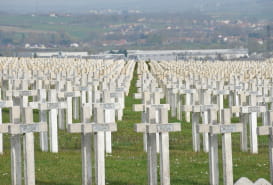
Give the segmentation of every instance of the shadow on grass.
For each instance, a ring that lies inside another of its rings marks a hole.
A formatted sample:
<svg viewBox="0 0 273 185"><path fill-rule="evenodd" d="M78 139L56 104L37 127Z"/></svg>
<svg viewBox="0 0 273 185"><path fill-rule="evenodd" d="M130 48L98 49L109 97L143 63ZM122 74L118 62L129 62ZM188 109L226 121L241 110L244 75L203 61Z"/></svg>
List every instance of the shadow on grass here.
<svg viewBox="0 0 273 185"><path fill-rule="evenodd" d="M39 181L36 181L36 184L39 185L73 185L70 183L66 183L68 182L64 183L60 183L50 182Z"/></svg>

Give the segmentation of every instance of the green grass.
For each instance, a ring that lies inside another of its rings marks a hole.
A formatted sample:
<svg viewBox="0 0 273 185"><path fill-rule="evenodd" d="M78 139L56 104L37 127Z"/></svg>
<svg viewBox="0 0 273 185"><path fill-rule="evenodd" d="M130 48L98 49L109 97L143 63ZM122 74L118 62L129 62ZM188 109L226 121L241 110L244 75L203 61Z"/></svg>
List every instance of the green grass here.
<svg viewBox="0 0 273 185"><path fill-rule="evenodd" d="M140 103L140 100L133 100L132 95L136 90L135 84L136 80L136 75L135 73L129 95L126 99L126 106L124 112L124 120L118 122L118 132L113 133L113 153L106 156L106 183L112 185L140 185L147 184L147 155L143 151L142 138L142 134L134 132L133 127L135 123L140 123L141 118L141 114L132 111L132 105ZM81 150L80 152L81 143L80 134L69 134L63 131L59 131L59 147L60 151L58 154L54 154L40 151L38 143L38 134L35 134L35 153L36 185L77 185L81 184ZM208 154L202 152L196 153L192 151L191 128L191 124L182 121L182 132L170 133L170 152L171 174L171 185L205 185L209 184L209 173ZM261 177L269 179L269 171L268 144L267 137L259 137L259 154L255 155L244 153L240 151L240 143L239 134L233 134L232 138L233 144L234 179L236 180L243 176L250 178L252 180L256 180ZM0 156L0 185L7 185L11 184L10 175L10 152L9 135L5 135L4 140L4 155ZM219 135L220 183L222 183L221 137ZM4 109L3 114L4 121L8 122L8 111ZM170 117L169 122L179 122L175 119ZM35 113L35 119L37 119L37 110ZM238 118L234 118L233 121L238 121Z"/></svg>

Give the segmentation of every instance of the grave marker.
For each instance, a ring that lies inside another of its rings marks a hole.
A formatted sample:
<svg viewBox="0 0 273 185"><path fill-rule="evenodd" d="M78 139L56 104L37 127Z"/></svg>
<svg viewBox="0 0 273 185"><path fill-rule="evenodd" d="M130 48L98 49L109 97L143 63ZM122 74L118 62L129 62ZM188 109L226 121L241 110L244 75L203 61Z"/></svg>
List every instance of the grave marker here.
<svg viewBox="0 0 273 185"><path fill-rule="evenodd" d="M47 131L47 124L42 122L38 123L33 123L33 116L32 109L28 108L23 109L25 117L24 123L20 125L20 107L11 107L12 117L12 123L0 125L0 132L5 133L11 134L11 143L10 141L11 147L11 171L12 185L21 185L22 180L21 169L22 165L21 146L21 135L23 135L24 172L24 180L26 185L35 185L35 175L34 152L34 137L33 132L43 132Z"/></svg>
<svg viewBox="0 0 273 185"><path fill-rule="evenodd" d="M106 124L98 123L91 123L90 121L91 115L90 111L90 107L86 105L83 105L82 110L82 123L73 124L69 124L68 127L68 132L73 133L81 133L82 135L82 184L85 185L91 185L92 183L92 169L91 150L91 134L93 133L109 131L116 131L117 127L115 123L104 123ZM99 179L100 176L104 176L105 175L98 174L98 178L97 176L96 179ZM97 168L102 169L104 164L103 164L98 164L103 166ZM102 172L100 169L98 173ZM96 150L100 150L97 147ZM99 145L96 146L100 147Z"/></svg>
<svg viewBox="0 0 273 185"><path fill-rule="evenodd" d="M157 153L156 134L159 133L160 143L160 180L162 185L170 185L170 178L169 155L169 137L168 132L175 132L181 130L181 123L167 123L168 117L168 106L163 104L159 105L152 106L147 107L148 119L151 123L141 123L135 125L135 132L147 133L147 142L148 172L148 185L157 185ZM156 123L156 108L159 112L159 123Z"/></svg>
<svg viewBox="0 0 273 185"><path fill-rule="evenodd" d="M224 185L233 185L233 177L232 156L232 152L231 133L239 132L243 132L243 124L240 123L236 124L231 124L230 119L231 119L230 114L230 109L223 109L222 112L222 122L221 124L211 125L206 125L202 124L197 127L198 131L198 132L205 133L209 133L211 137L210 140L210 149L211 149L209 153L210 157L209 156L210 162L210 184L215 185L219 184L219 175L218 170L217 161L212 161L215 160L213 156L217 155L218 149L216 141L214 135L221 134L222 136L222 149L223 169L223 173Z"/></svg>

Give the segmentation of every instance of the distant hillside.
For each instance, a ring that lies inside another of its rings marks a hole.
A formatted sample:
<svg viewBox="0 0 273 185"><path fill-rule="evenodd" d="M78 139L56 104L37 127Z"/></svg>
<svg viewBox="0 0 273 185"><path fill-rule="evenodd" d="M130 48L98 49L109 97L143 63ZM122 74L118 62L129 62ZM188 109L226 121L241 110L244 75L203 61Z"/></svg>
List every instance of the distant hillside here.
<svg viewBox="0 0 273 185"><path fill-rule="evenodd" d="M0 11L15 13L14 12L20 13L35 12L41 13L57 11L55 12L59 12L86 13L92 9L121 9L119 10L137 9L148 12L203 12L211 14L215 13L221 15L226 16L245 17L266 18L273 19L273 0L196 0L192 1L188 0L148 0L91 0L93 1L79 0L75 1L69 0L46 0L48 1L40 0L13 0L9 1L1 2Z"/></svg>

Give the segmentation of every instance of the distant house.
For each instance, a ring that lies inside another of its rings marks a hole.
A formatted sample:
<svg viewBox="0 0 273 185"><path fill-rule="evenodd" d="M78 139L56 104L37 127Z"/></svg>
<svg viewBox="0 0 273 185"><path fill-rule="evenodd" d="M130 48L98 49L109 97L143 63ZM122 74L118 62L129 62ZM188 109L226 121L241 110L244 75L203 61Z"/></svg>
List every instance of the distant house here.
<svg viewBox="0 0 273 185"><path fill-rule="evenodd" d="M52 17L56 17L58 16L54 13L50 13L49 16Z"/></svg>
<svg viewBox="0 0 273 185"><path fill-rule="evenodd" d="M72 43L71 42L70 47L77 48L79 47L79 44L77 43Z"/></svg>
<svg viewBox="0 0 273 185"><path fill-rule="evenodd" d="M45 45L43 44L34 44L32 45L28 43L25 44L25 49L47 49Z"/></svg>

